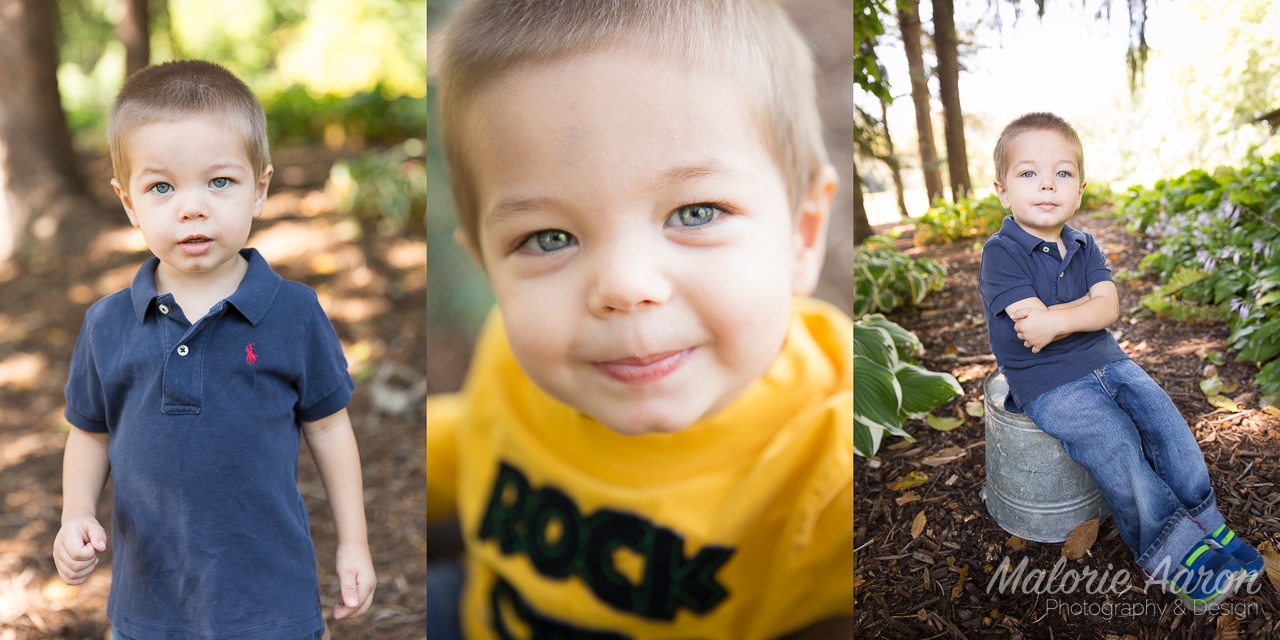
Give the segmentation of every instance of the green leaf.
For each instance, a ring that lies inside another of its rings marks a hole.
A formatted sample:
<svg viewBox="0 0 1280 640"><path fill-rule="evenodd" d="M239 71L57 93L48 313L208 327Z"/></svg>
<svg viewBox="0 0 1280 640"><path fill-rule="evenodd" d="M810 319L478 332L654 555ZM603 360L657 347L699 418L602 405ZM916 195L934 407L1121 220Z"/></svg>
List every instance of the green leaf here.
<svg viewBox="0 0 1280 640"><path fill-rule="evenodd" d="M897 348L900 361L913 363L912 355L923 351L923 345L915 334L890 321L880 314L874 314L858 321L864 325L882 328L889 332L890 336Z"/></svg>
<svg viewBox="0 0 1280 640"><path fill-rule="evenodd" d="M951 398L963 393L962 388L950 373L929 371L920 366L903 364L896 372L896 377L902 392L902 399L900 413L915 418L921 417L927 412L945 403Z"/></svg>
<svg viewBox="0 0 1280 640"><path fill-rule="evenodd" d="M1218 375L1213 375L1212 377L1205 379L1200 382L1200 388L1205 395L1210 397L1218 395L1222 392L1223 385Z"/></svg>
<svg viewBox="0 0 1280 640"><path fill-rule="evenodd" d="M873 326L865 326L860 323L854 323L854 354L867 358L891 370L895 369L898 363L895 345L888 331L882 328Z"/></svg>
<svg viewBox="0 0 1280 640"><path fill-rule="evenodd" d="M875 455L879 448L884 430L877 425L865 424L859 421L855 421L854 426L854 449L855 453L864 457L869 458Z"/></svg>
<svg viewBox="0 0 1280 640"><path fill-rule="evenodd" d="M892 371L867 357L854 354L854 397L855 421L871 426L877 426L896 435L907 436L906 432L902 430L898 414L902 397L900 387Z"/></svg>
<svg viewBox="0 0 1280 640"><path fill-rule="evenodd" d="M929 413L926 418L929 425L935 429L941 431L951 431L965 423L962 419L955 418L940 417Z"/></svg>
<svg viewBox="0 0 1280 640"><path fill-rule="evenodd" d="M979 401L970 401L965 404L966 413L974 417L983 417L985 412L984 403Z"/></svg>

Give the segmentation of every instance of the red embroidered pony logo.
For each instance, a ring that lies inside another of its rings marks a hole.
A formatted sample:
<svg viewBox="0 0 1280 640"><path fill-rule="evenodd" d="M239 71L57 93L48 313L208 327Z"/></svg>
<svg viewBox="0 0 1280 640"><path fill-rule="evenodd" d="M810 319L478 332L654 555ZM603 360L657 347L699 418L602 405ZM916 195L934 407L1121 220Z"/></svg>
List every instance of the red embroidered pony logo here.
<svg viewBox="0 0 1280 640"><path fill-rule="evenodd" d="M252 347L257 343L252 343L246 347L247 357L247 364L255 364L257 357L254 353Z"/></svg>

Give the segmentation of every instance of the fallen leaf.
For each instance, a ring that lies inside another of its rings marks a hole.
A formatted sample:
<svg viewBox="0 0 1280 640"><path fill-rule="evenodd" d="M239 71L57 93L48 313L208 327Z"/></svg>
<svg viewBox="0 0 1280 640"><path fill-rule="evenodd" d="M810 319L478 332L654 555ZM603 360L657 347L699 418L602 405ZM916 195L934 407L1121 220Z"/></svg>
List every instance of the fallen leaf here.
<svg viewBox="0 0 1280 640"><path fill-rule="evenodd" d="M1276 589L1280 591L1280 553L1271 547L1269 541L1259 546L1259 550L1263 558L1265 566L1265 570L1269 580Z"/></svg>
<svg viewBox="0 0 1280 640"><path fill-rule="evenodd" d="M1275 417L1280 418L1280 409L1275 406L1269 404L1263 407L1263 411Z"/></svg>
<svg viewBox="0 0 1280 640"><path fill-rule="evenodd" d="M950 447L937 452L935 455L927 457L921 460L921 464L936 467L953 461L968 454L965 449L958 447Z"/></svg>
<svg viewBox="0 0 1280 640"><path fill-rule="evenodd" d="M1216 630L1213 636L1213 640L1238 640L1239 636L1239 619L1232 613L1229 612L1217 618Z"/></svg>
<svg viewBox="0 0 1280 640"><path fill-rule="evenodd" d="M1020 551L1026 548L1027 541L1013 534L1006 543L1009 548L1015 551Z"/></svg>
<svg viewBox="0 0 1280 640"><path fill-rule="evenodd" d="M887 447L887 449L892 450L901 450L909 447L913 445L914 443L910 441L901 441Z"/></svg>
<svg viewBox="0 0 1280 640"><path fill-rule="evenodd" d="M956 583L951 592L952 599L958 599L961 595L963 591L963 587L966 580L969 569L969 565L966 564L961 566L960 574Z"/></svg>
<svg viewBox="0 0 1280 640"><path fill-rule="evenodd" d="M1208 351L1207 346L1201 346L1193 351L1198 359L1203 360L1208 357Z"/></svg>
<svg viewBox="0 0 1280 640"><path fill-rule="evenodd" d="M949 418L936 416L930 413L926 417L928 424L935 429L941 431L950 431L962 425L964 421L957 418Z"/></svg>
<svg viewBox="0 0 1280 640"><path fill-rule="evenodd" d="M926 523L926 516L923 510L914 518L911 531L912 538L916 540L923 531Z"/></svg>
<svg viewBox="0 0 1280 640"><path fill-rule="evenodd" d="M1215 395L1207 398L1207 401L1214 406L1221 409L1226 409L1232 412L1239 412L1240 410L1238 405L1233 401L1231 399L1221 395Z"/></svg>
<svg viewBox="0 0 1280 640"><path fill-rule="evenodd" d="M913 471L890 486L891 489L899 491L924 483L928 480L928 476L919 472Z"/></svg>
<svg viewBox="0 0 1280 640"><path fill-rule="evenodd" d="M1218 371L1216 365L1212 364L1205 365L1203 372L1203 378L1213 378L1218 376Z"/></svg>
<svg viewBox="0 0 1280 640"><path fill-rule="evenodd" d="M864 580L860 573L859 575L855 575L853 583L853 588L856 589L862 584L864 583Z"/></svg>
<svg viewBox="0 0 1280 640"><path fill-rule="evenodd" d="M957 355L958 351L957 347L953 345L949 347L941 354L945 357L952 357Z"/></svg>
<svg viewBox="0 0 1280 640"><path fill-rule="evenodd" d="M984 417L984 403L977 401L970 401L965 403L965 410L970 416L977 417Z"/></svg>
<svg viewBox="0 0 1280 640"><path fill-rule="evenodd" d="M1253 392L1246 392L1236 396L1232 398L1232 401L1239 405L1243 404L1251 400L1253 396Z"/></svg>
<svg viewBox="0 0 1280 640"><path fill-rule="evenodd" d="M1064 543L1062 556L1073 560L1082 558L1096 540L1099 528L1099 520L1095 518L1082 523L1071 532Z"/></svg>
<svg viewBox="0 0 1280 640"><path fill-rule="evenodd" d="M1216 367L1215 372L1212 376L1200 381L1199 385L1202 391L1205 395L1210 397L1218 395L1222 392L1223 386L1222 382L1216 373Z"/></svg>
<svg viewBox="0 0 1280 640"><path fill-rule="evenodd" d="M910 502L916 501L920 500L920 496L914 492L909 492L895 499L896 505L901 506Z"/></svg>

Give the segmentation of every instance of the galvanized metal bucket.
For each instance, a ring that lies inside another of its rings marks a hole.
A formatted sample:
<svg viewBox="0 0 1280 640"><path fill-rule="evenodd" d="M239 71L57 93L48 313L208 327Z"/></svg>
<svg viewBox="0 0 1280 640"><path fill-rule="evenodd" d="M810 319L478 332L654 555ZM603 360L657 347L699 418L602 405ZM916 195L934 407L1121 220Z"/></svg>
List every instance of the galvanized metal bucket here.
<svg viewBox="0 0 1280 640"><path fill-rule="evenodd" d="M998 370L987 377L984 385L985 399L984 419L985 425L986 477L980 494L989 512L1002 529L1023 539L1041 542L1061 542L1082 522L1095 518L1103 519L1109 514L1099 492L1084 468L1068 457L1059 441L1041 430L1024 414L1013 414L1003 408L1009 385L1003 375Z"/></svg>

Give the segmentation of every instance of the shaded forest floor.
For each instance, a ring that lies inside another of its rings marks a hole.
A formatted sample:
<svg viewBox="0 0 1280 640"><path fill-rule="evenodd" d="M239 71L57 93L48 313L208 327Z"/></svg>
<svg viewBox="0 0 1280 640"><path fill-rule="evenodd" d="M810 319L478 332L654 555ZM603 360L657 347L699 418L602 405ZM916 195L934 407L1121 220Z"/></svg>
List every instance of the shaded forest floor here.
<svg viewBox="0 0 1280 640"><path fill-rule="evenodd" d="M426 386L419 369L425 360L425 230L418 228L395 234L378 231L377 224L337 213L322 189L336 154L323 148L285 149L274 153L276 171L263 217L255 222L248 246L257 247L281 276L312 286L337 330L357 385L349 410L362 457L370 546L379 581L370 611L355 621L334 623L331 613L340 593L334 567L336 536L317 471L304 442L299 464L299 487L310 514L324 612L332 639L418 640L425 636L425 542L424 410L421 401L412 401L402 413L385 399L388 395L415 398ZM60 521L62 453L69 426L62 417L68 363L87 307L103 296L128 286L139 266L151 255L110 191L110 160L92 157L85 165L91 189L103 212L85 212L86 223L102 226L91 244L75 254L25 271L9 266L0 273L0 640L48 638L102 639L110 626L104 614L111 575L109 550L85 585L70 588L60 580L50 554ZM99 519L110 533L110 484L99 507Z"/></svg>
<svg viewBox="0 0 1280 640"><path fill-rule="evenodd" d="M1156 586L1143 591L1143 575L1109 519L1104 521L1089 554L1061 569L1091 570L1110 579L1122 569L1129 571L1128 591L1118 582L1121 593L1087 593L1083 585L1071 594L1031 594L987 588L996 569L1007 556L1015 567L1026 557L1028 570L1052 571L1064 545L1023 541L1001 530L979 498L985 464L983 419L966 415L965 402L983 401L982 383L993 370L977 285L981 251L972 241L913 248L908 229L897 241L898 248L912 256L936 259L948 269L947 288L934 294L919 308L897 310L889 318L919 335L926 353L916 359L928 369L951 372L966 392L932 413L962 418L966 423L950 432L937 431L918 420L905 426L917 442L887 436L876 458L856 466L855 623L859 638L1078 638L1119 639L1210 638L1234 616L1241 638L1280 638L1280 594L1263 576L1248 595L1243 590L1217 611L1196 616ZM1196 351L1226 352L1227 326L1192 325L1139 314L1139 299L1158 282L1157 276L1133 277L1149 248L1145 239L1130 237L1114 219L1080 213L1069 223L1092 234L1108 257L1121 299L1121 319L1111 327L1125 351L1168 392L1199 440L1221 510L1230 526L1256 547L1263 542L1280 543L1280 420L1258 409L1253 365L1228 359L1217 370L1225 385L1238 384L1234 396L1240 412L1211 407L1198 385L1207 363ZM912 472L924 473L928 480L906 491L894 491L889 485ZM923 513L925 529L913 539L912 524ZM958 458L932 466L939 460L958 454ZM910 491L920 499L906 501Z"/></svg>

